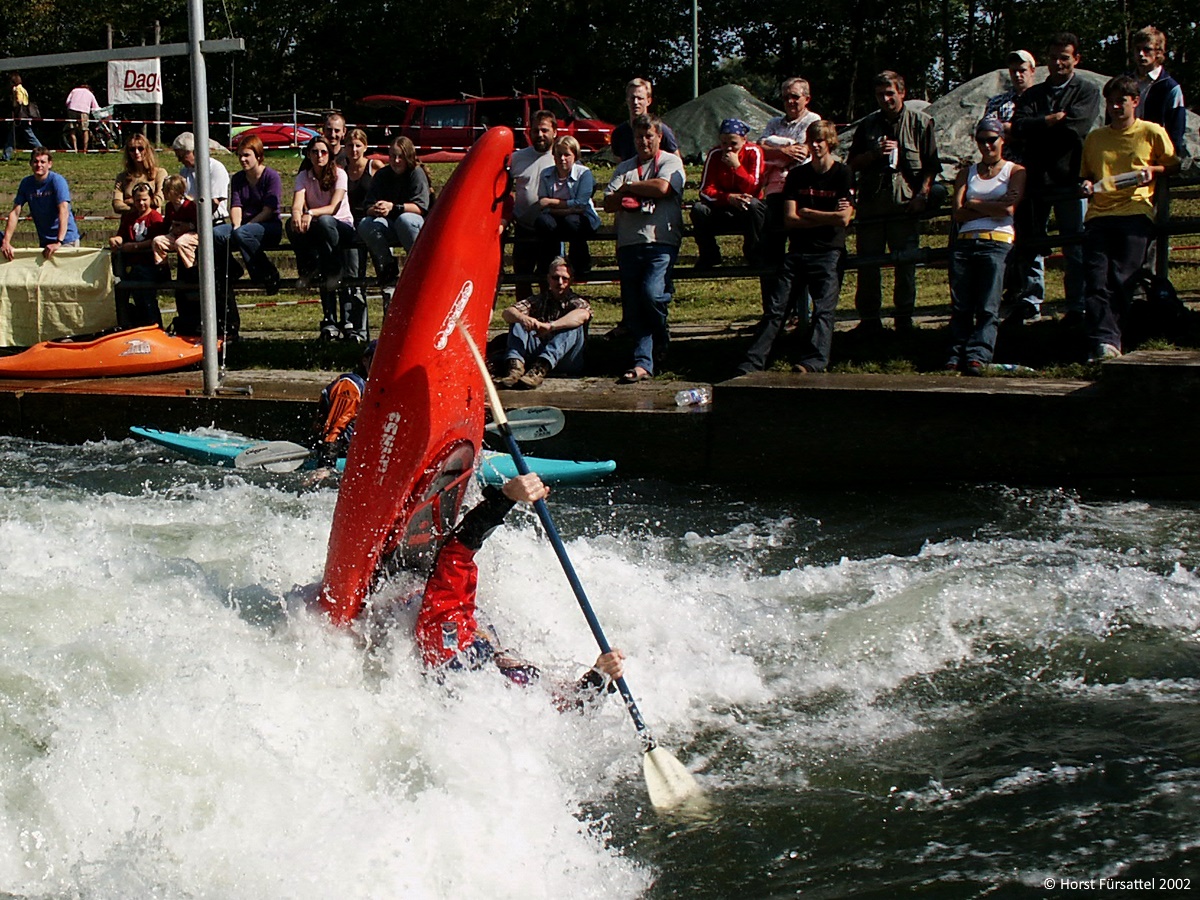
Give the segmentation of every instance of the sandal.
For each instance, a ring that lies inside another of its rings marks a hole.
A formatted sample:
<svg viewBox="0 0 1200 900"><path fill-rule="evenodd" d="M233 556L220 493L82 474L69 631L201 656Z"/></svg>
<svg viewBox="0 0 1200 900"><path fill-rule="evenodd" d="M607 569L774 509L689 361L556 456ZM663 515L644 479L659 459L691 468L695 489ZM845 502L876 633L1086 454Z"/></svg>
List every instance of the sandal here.
<svg viewBox="0 0 1200 900"><path fill-rule="evenodd" d="M617 380L617 384L630 384L649 380L654 376L639 366L632 368L621 375Z"/></svg>

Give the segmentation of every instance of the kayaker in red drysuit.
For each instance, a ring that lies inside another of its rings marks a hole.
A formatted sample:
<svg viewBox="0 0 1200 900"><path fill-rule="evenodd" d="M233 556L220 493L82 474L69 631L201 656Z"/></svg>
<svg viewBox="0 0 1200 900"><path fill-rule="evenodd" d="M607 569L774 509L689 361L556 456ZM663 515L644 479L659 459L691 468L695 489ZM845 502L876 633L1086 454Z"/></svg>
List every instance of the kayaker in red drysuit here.
<svg viewBox="0 0 1200 900"><path fill-rule="evenodd" d="M491 662L508 678L518 684L528 684L537 680L540 674L537 667L501 646L493 631L476 620L477 567L473 558L488 535L503 523L504 518L517 502L533 503L549 495L549 490L535 473L512 478L500 488L489 486L483 489L484 498L462 518L438 553L432 573L427 581L415 628L417 643L425 664L432 669L478 669ZM623 675L624 653L617 647L598 658L595 665L576 684L577 694L598 693Z"/></svg>

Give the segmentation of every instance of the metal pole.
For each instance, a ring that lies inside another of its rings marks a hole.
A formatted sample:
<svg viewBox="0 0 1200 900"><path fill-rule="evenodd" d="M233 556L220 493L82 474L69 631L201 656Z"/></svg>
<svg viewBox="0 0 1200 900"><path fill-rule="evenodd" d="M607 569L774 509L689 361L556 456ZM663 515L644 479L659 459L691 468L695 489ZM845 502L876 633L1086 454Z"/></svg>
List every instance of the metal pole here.
<svg viewBox="0 0 1200 900"><path fill-rule="evenodd" d="M206 396L215 396L219 385L215 275L215 257L213 243L213 217L209 138L209 121L206 68L201 46L204 36L204 21L202 0L188 0L189 36L196 174L199 251L198 257L202 331L204 392Z"/></svg>
<svg viewBox="0 0 1200 900"><path fill-rule="evenodd" d="M698 36L699 32L698 25L698 0L693 0L693 13L692 22L693 26L692 35L693 77L693 100L699 96L699 69Z"/></svg>
<svg viewBox="0 0 1200 900"><path fill-rule="evenodd" d="M162 108L161 103L155 103L155 146L161 146L162 141L161 130ZM156 19L155 24L154 42L157 47L161 42L161 28L160 21ZM160 73L161 71L161 60L160 62Z"/></svg>

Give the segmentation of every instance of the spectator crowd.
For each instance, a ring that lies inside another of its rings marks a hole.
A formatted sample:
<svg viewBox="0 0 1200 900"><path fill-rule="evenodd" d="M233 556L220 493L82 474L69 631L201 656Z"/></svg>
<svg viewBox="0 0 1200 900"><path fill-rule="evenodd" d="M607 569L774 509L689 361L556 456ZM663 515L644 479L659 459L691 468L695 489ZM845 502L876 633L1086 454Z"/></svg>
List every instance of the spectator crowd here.
<svg viewBox="0 0 1200 900"><path fill-rule="evenodd" d="M756 141L747 122L727 117L713 136L715 144L704 160L697 200L686 210L701 272L726 264L718 236L737 236L743 261L759 273L762 311L739 368L739 374L765 369L775 358L790 363L794 372L823 373L829 365L849 231L856 235L855 334L872 339L886 331L881 267L894 267L891 326L901 337L917 328L917 253L924 218L948 203L951 219L949 282L951 311L945 369L970 375L983 374L991 365L1001 322L1037 322L1045 316L1047 228L1053 216L1064 253L1065 326L1085 337L1091 361L1118 357L1124 351L1123 325L1142 273L1152 267L1162 177L1175 173L1184 152L1185 107L1181 88L1165 69L1166 35L1151 26L1137 32L1132 70L1098 89L1077 72L1083 50L1071 32L1052 34L1040 52L1047 76L1037 83L1038 55L1026 48L1007 57L1011 87L978 109L973 134L978 158L962 166L952 186L939 183L942 165L931 115L908 101L905 78L891 69L872 79L876 106L842 149L837 127L809 107L815 104L808 81L789 77L781 86L782 115L770 120ZM429 175L408 137L391 140L385 162L369 157L367 134L348 127L343 115L327 114L321 132L306 145L289 193L282 174L266 164L265 147L256 135L242 137L232 178L219 161L210 162L219 334L236 340L240 326L235 290L243 277L276 294L281 278L269 254L287 237L302 287L315 286L321 302L322 340L370 340L365 290L369 259L386 309L398 280L398 251L409 254L435 201ZM512 268L517 302L502 313L511 331L496 365L496 384L508 389L537 388L550 375L582 371L591 306L575 288L589 281L593 262L590 246L602 224L596 201L597 182L573 136L559 134L555 114L539 110L529 125L528 145L512 154ZM625 85L629 119L617 125L610 142L617 163L598 200L613 220L622 320L604 336L629 349L618 383L651 379L670 351L669 310L684 231L686 174L674 133L654 114L652 85L639 77ZM200 334L200 310L195 292L199 219L194 136L182 133L171 146L180 165L178 175L159 165L152 144L139 133L126 140L112 210L121 217L109 244L118 277L118 321L123 326L161 324L155 283L169 280L169 256L177 260L176 334ZM20 181L1 241L0 255L13 259L11 239L26 204L45 257L79 242L68 186L29 126L31 101L19 75L11 74L11 115L3 158L10 159L19 138L31 145L31 174ZM88 116L97 108L87 84L71 91L72 145L86 151ZM1102 109L1107 124L1093 128Z"/></svg>

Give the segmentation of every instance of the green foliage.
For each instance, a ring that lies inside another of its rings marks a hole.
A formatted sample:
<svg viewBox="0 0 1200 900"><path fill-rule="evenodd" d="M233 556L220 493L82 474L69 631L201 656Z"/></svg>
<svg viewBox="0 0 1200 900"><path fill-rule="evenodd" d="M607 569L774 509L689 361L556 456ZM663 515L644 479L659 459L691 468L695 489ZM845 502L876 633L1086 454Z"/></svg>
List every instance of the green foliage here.
<svg viewBox="0 0 1200 900"><path fill-rule="evenodd" d="M429 98L453 96L459 92L501 94L542 85L580 97L615 122L624 114L622 87L631 76L652 78L660 111L691 98L692 7L685 3L648 6L631 0L613 0L603 6L581 0L432 0L416 5L389 0L352 4L317 3L312 0L243 0L239 3L206 3L206 37L244 37L246 53L208 58L209 78L214 110L232 93L236 111L292 108L293 94L302 108L344 107L367 93L384 92ZM1025 47L1041 58L1048 35L1066 29L1079 34L1086 68L1114 74L1129 68L1131 36L1151 22L1169 33L1171 69L1187 89L1200 90L1200 51L1194 0L855 0L817 5L777 0L706 0L699 7L701 91L735 80L773 102L779 81L799 73L812 82L815 109L839 121L851 121L874 108L869 81L878 70L893 68L907 77L910 96L933 99L978 74L1002 66L1009 51ZM155 19L161 23L163 43L187 40L186 6L133 0L70 3L65 0L0 0L0 52L12 56L102 48L111 22L115 47L153 43ZM104 66L30 72L25 79L46 113L57 112L67 91L80 80L103 86ZM190 104L188 63L183 58L163 60L167 110L182 116Z"/></svg>

